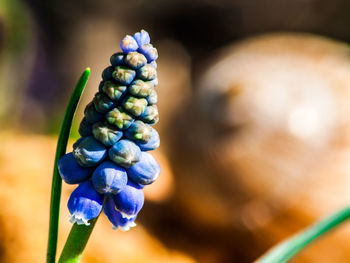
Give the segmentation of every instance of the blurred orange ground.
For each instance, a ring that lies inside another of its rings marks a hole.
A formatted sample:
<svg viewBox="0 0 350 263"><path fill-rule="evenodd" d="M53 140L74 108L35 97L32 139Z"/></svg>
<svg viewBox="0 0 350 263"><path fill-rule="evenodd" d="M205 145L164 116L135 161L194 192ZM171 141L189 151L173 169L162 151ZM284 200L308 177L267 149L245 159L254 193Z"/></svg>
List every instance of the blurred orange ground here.
<svg viewBox="0 0 350 263"><path fill-rule="evenodd" d="M48 230L49 202L54 156L56 144L56 137L22 134L15 132L0 132L0 172L1 176L0 195L1 210L0 215L0 262L44 262L45 260ZM178 251L168 249L158 240L150 234L140 225L128 232L114 231L105 216L101 216L88 243L82 262L195 262L192 258L185 254ZM58 252L60 252L71 227L68 210L66 205L69 195L74 187L63 184Z"/></svg>

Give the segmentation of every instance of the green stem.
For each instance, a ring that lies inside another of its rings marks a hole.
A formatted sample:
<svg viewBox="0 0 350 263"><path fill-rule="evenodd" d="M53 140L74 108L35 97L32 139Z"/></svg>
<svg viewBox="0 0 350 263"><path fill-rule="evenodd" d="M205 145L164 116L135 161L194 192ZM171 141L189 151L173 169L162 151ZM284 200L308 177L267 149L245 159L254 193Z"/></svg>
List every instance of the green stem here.
<svg viewBox="0 0 350 263"><path fill-rule="evenodd" d="M62 180L59 174L57 163L61 156L63 156L66 152L67 145L70 131L74 114L83 91L85 87L89 77L90 73L90 69L88 67L82 74L75 87L73 91L70 99L68 103L59 135L57 144L52 183L51 192L50 213L48 245L47 252L47 263L54 263L56 256L58 233L59 215L61 192Z"/></svg>
<svg viewBox="0 0 350 263"><path fill-rule="evenodd" d="M82 255L84 249L87 243L89 238L98 218L96 218L89 221L90 225L86 226L87 225L78 225L75 223L72 228L69 235L60 257L58 263L76 263L80 262L80 259Z"/></svg>
<svg viewBox="0 0 350 263"><path fill-rule="evenodd" d="M339 211L315 224L298 233L294 236L281 243L273 248L262 257L255 262L258 263L282 263L286 262L290 259L300 251L311 242L325 233L331 230L343 222L350 218L350 206Z"/></svg>

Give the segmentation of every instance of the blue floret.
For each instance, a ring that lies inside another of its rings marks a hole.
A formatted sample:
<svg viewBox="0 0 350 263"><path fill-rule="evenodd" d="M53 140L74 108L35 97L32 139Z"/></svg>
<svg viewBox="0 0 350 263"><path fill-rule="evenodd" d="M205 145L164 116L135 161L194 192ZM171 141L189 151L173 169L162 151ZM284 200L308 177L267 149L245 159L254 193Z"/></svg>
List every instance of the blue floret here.
<svg viewBox="0 0 350 263"><path fill-rule="evenodd" d="M128 179L125 169L117 165L110 161L105 161L97 167L92 176L92 182L94 187L99 193L104 194L116 194L123 190L127 183Z"/></svg>
<svg viewBox="0 0 350 263"><path fill-rule="evenodd" d="M137 143L137 144L143 152L144 151L148 151L153 150L159 147L160 143L160 140L158 132L153 128L150 129L152 129L151 134L151 136L147 143Z"/></svg>
<svg viewBox="0 0 350 263"><path fill-rule="evenodd" d="M129 180L127 185L121 192L116 195L113 195L112 197L115 203L116 209L121 213L124 218L130 219L136 216L141 209L144 203L144 194L142 189L136 184Z"/></svg>
<svg viewBox="0 0 350 263"><path fill-rule="evenodd" d="M92 168L84 167L80 166L73 156L73 153L69 153L64 155L63 155L58 162L58 169L61 176L64 181L68 184L77 184L81 183L90 178L91 175L93 170Z"/></svg>
<svg viewBox="0 0 350 263"><path fill-rule="evenodd" d="M161 170L158 163L148 151L156 149L160 145L159 133L151 126L158 122L158 109L156 105L158 98L156 88L158 84L156 60L158 56L157 50L150 42L150 36L144 29L132 36L128 35L124 37L120 44L122 51L113 54L110 58L110 65L105 68L102 74L102 80L99 84L98 90L93 99L86 107L84 111L84 117L79 126L79 132L82 137L73 144L73 151L61 157L58 163L58 170L63 180L69 184L79 184L69 197L68 206L71 216L71 222L79 224L89 225L89 220L96 218L103 209L114 229L128 230L136 225L134 222L144 203L144 197L143 188L152 183L159 177Z"/></svg>
<svg viewBox="0 0 350 263"><path fill-rule="evenodd" d="M149 44L150 42L150 37L147 31L146 31L142 29L140 32L136 32L133 36L137 43L139 47L140 47L145 44Z"/></svg>
<svg viewBox="0 0 350 263"><path fill-rule="evenodd" d="M134 165L127 169L127 173L130 178L135 182L139 184L147 185L152 183L159 177L161 170L159 165L152 155L147 152L142 152L141 155L140 161L138 162Z"/></svg>
<svg viewBox="0 0 350 263"><path fill-rule="evenodd" d="M104 207L104 211L109 220L113 225L113 229L115 229L119 228L123 231L128 231L131 227L135 227L137 225L133 222L136 218L136 216L129 219L123 217L121 213L116 210L114 200L110 197L108 197L105 203Z"/></svg>
<svg viewBox="0 0 350 263"><path fill-rule="evenodd" d="M117 164L125 168L127 168L133 165L140 160L141 152L140 148L133 142L132 141L123 139L114 144L110 149L108 153L111 160Z"/></svg>
<svg viewBox="0 0 350 263"><path fill-rule="evenodd" d="M81 183L72 193L69 199L68 204L68 208L71 214L71 222L73 223L89 225L88 221L97 217L102 209L103 199L103 195L99 194L94 188L90 180Z"/></svg>
<svg viewBox="0 0 350 263"><path fill-rule="evenodd" d="M126 53L132 52L137 50L138 49L138 45L136 41L132 36L128 35L124 37L120 44L120 46L123 52Z"/></svg>
<svg viewBox="0 0 350 263"><path fill-rule="evenodd" d="M95 166L102 161L106 157L107 151L104 145L97 141L94 137L90 136L88 137L84 137L75 148L73 151L73 154L78 163L82 166L87 167L91 167Z"/></svg>

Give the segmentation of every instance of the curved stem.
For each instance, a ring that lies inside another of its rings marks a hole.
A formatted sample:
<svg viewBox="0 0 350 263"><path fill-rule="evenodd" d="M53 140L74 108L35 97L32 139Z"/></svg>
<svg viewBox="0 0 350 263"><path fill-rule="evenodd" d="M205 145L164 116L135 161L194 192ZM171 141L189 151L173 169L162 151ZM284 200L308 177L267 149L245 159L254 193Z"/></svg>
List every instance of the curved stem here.
<svg viewBox="0 0 350 263"><path fill-rule="evenodd" d="M57 163L61 156L63 156L66 152L67 145L72 122L73 117L75 112L82 93L85 87L89 77L90 73L90 69L88 67L82 74L75 87L73 91L70 99L68 103L59 135L57 144L52 183L51 192L50 213L49 232L47 253L47 257L46 259L47 263L54 263L56 256L58 234L59 212L60 206L61 190L62 180L59 174Z"/></svg>
<svg viewBox="0 0 350 263"><path fill-rule="evenodd" d="M93 230L98 218L96 218L89 221L90 225L86 226L87 225L77 225L76 223L73 225L62 252L60 257L58 263L75 263L80 262L80 259L82 255L84 249L87 243L92 231Z"/></svg>
<svg viewBox="0 0 350 263"><path fill-rule="evenodd" d="M256 263L281 263L286 262L299 252L306 246L311 242L322 235L331 230L343 222L350 218L350 206L339 211L315 224L305 229L298 233L294 236L279 244L273 248L268 252L256 261Z"/></svg>

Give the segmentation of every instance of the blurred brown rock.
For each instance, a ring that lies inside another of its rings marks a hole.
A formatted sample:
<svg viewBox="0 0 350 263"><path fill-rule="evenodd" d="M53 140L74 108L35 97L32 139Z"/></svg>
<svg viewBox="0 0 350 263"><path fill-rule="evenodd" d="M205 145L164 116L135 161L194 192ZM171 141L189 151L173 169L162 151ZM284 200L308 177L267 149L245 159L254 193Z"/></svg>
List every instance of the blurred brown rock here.
<svg viewBox="0 0 350 263"><path fill-rule="evenodd" d="M350 48L345 44L314 35L281 33L259 36L243 41L223 50L208 60L207 70L201 74L190 102L173 121L176 125L176 129L169 128L168 132L162 136L164 144L170 144L167 155L170 159L175 177L175 189L173 199L162 206L157 220L143 217L147 225L154 227L154 231L169 246L180 248L193 254L199 262L250 262L277 242L319 218L349 204L350 118ZM316 244L301 255L295 262L348 262L350 258L349 229L343 227L333 235Z"/></svg>

